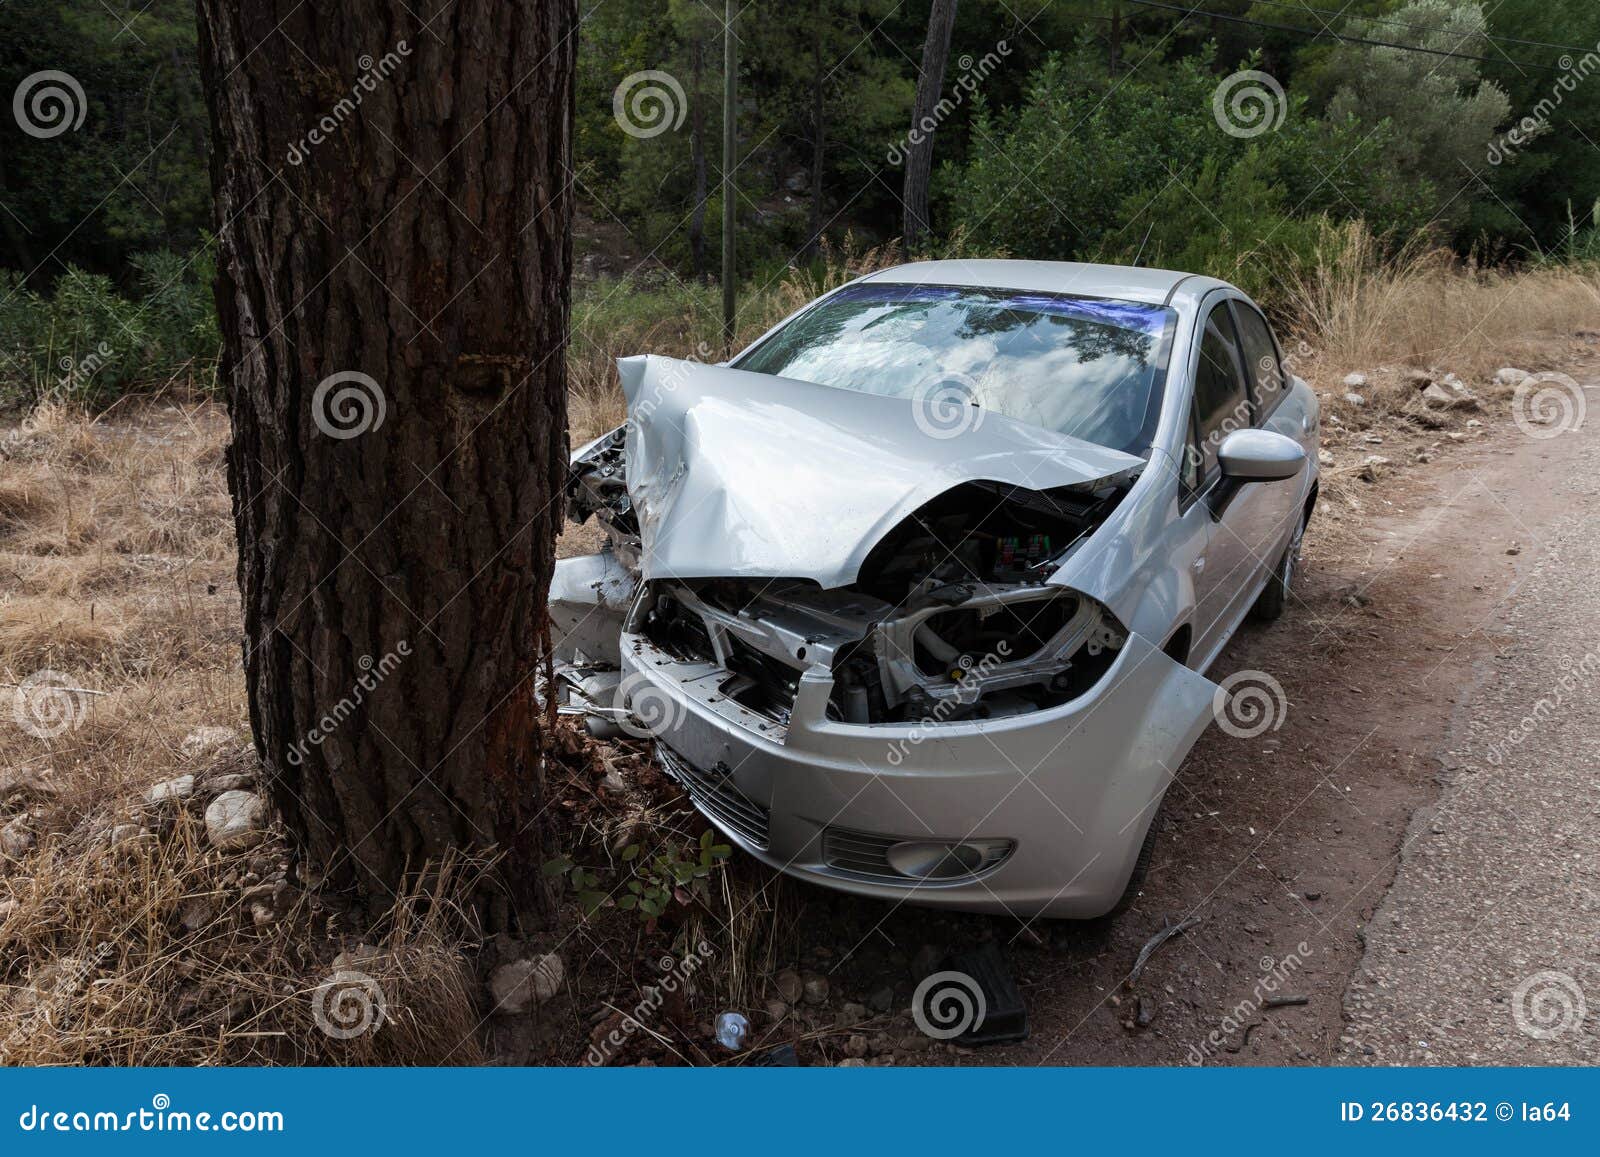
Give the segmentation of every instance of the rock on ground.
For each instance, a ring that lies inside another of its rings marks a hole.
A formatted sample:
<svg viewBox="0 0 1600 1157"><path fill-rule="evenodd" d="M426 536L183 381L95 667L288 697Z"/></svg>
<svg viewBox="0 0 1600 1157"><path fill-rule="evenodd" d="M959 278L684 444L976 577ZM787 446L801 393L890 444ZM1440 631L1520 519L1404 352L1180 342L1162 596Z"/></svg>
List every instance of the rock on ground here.
<svg viewBox="0 0 1600 1157"><path fill-rule="evenodd" d="M213 845L223 850L237 850L253 846L261 841L266 833L265 805L262 799L253 793L234 789L217 796L206 809L205 818L207 833Z"/></svg>
<svg viewBox="0 0 1600 1157"><path fill-rule="evenodd" d="M494 1001L494 1011L503 1014L519 1014L552 998L559 990L564 980L564 963L557 954L542 954L506 963L496 968L490 976L489 988Z"/></svg>

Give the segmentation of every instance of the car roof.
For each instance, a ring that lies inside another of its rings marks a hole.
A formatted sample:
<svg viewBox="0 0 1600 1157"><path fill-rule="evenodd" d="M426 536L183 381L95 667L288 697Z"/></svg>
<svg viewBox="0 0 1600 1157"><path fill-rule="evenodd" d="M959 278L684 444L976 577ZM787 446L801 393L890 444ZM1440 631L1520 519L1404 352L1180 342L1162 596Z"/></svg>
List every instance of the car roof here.
<svg viewBox="0 0 1600 1157"><path fill-rule="evenodd" d="M981 288L1070 294L1109 298L1152 304L1176 304L1175 295L1196 301L1211 289L1228 287L1226 283L1210 277L1162 269L1090 263L1022 260L977 259L912 262L877 271L859 280L881 283L958 285Z"/></svg>

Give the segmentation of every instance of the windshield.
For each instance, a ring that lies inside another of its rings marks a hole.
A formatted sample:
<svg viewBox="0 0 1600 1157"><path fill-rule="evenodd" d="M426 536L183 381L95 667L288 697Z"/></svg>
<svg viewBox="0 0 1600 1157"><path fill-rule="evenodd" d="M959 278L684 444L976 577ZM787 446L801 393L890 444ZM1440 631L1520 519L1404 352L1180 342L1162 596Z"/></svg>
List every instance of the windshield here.
<svg viewBox="0 0 1600 1157"><path fill-rule="evenodd" d="M957 398L1011 418L1138 455L1148 451L1158 417L1174 312L1164 307L1116 300L943 286L868 283L846 287L800 315L734 363L736 368L867 393L922 400Z"/></svg>

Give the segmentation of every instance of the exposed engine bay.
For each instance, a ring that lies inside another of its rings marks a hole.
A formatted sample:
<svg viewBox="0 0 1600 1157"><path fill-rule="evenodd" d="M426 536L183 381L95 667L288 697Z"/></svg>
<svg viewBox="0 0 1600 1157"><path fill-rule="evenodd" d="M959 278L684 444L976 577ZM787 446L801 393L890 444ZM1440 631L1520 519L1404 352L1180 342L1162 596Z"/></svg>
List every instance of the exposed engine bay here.
<svg viewBox="0 0 1600 1157"><path fill-rule="evenodd" d="M619 427L575 456L566 492L568 517L579 524L595 516L605 528L614 560L637 580L625 626L685 663L711 663L725 671L720 694L785 727L804 671L821 666L834 677L827 717L846 723L943 722L996 718L1052 707L1081 695L1102 677L1127 639L1125 630L1104 607L1086 595L1046 583L1127 494L1132 476L1039 490L989 480L960 483L917 508L870 546L853 584L828 589L804 577L641 577L640 520L627 484L627 427ZM575 700L592 704L601 688L591 681L599 655L557 657L578 664L583 688ZM553 591L558 630L562 625L558 594Z"/></svg>

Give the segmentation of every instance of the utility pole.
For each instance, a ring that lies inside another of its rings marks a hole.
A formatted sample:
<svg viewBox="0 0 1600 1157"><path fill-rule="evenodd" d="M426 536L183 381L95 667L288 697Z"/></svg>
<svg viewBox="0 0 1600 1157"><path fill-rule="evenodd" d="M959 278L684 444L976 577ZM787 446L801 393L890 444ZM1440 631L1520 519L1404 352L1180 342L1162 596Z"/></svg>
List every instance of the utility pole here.
<svg viewBox="0 0 1600 1157"><path fill-rule="evenodd" d="M724 54L725 65L723 103L722 248L723 333L726 350L730 355L733 350L736 304L735 219L735 200L734 173L737 149L736 116L738 53L733 27L736 11L734 0L725 0Z"/></svg>

